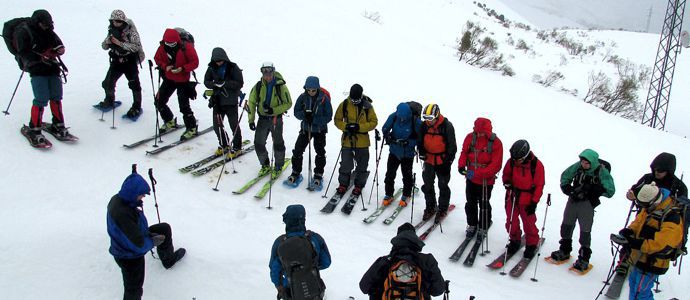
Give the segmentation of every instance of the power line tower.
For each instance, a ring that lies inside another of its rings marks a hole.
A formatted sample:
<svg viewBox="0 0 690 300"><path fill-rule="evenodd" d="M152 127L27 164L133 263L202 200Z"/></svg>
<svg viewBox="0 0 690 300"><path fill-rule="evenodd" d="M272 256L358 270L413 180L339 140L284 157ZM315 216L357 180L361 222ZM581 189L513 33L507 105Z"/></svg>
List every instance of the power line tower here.
<svg viewBox="0 0 690 300"><path fill-rule="evenodd" d="M672 83L675 67L677 55L681 50L680 39L683 19L686 0L669 0L656 58L647 98L642 119L642 123L651 127L664 130Z"/></svg>

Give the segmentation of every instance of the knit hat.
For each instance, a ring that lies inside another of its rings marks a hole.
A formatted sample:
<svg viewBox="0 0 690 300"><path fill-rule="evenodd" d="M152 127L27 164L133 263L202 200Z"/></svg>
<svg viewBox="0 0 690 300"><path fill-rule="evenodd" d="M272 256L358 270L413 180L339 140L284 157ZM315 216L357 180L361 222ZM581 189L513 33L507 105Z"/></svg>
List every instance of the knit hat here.
<svg viewBox="0 0 690 300"><path fill-rule="evenodd" d="M359 100L361 99L363 94L363 90L362 86L358 84L354 84L351 88L349 94L350 99L355 100Z"/></svg>
<svg viewBox="0 0 690 300"><path fill-rule="evenodd" d="M399 234L404 231L410 231L415 232L415 227L411 224L408 222L407 222L397 228L397 234Z"/></svg>
<svg viewBox="0 0 690 300"><path fill-rule="evenodd" d="M646 184L642 186L636 196L638 203L644 206L648 206L653 205L660 202L664 196L661 191L656 185L653 181L651 184Z"/></svg>
<svg viewBox="0 0 690 300"><path fill-rule="evenodd" d="M127 19L125 13L121 10L117 9L112 11L111 15L109 20L113 21L117 21L126 22Z"/></svg>

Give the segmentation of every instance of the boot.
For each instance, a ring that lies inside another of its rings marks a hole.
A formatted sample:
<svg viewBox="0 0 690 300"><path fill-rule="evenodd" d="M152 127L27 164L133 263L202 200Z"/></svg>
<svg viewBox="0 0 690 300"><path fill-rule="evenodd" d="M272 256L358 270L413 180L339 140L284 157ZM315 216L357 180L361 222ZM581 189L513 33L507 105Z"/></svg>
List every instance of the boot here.
<svg viewBox="0 0 690 300"><path fill-rule="evenodd" d="M408 206L407 205L407 203L410 197L408 196L402 196L399 203L399 206L404 207Z"/></svg>
<svg viewBox="0 0 690 300"><path fill-rule="evenodd" d="M133 107L131 108L130 108L126 114L127 117L130 118L135 118L141 115L142 113L142 112L141 108L137 108Z"/></svg>
<svg viewBox="0 0 690 300"><path fill-rule="evenodd" d="M299 173L294 173L294 172L287 178L287 182L291 184L295 184L298 179L300 175Z"/></svg>
<svg viewBox="0 0 690 300"><path fill-rule="evenodd" d="M477 232L477 226L468 225L466 229L466 237L473 237Z"/></svg>
<svg viewBox="0 0 690 300"><path fill-rule="evenodd" d="M336 190L336 193L340 195L344 195L346 192L348 188L347 186L341 184L341 186L340 184Z"/></svg>
<svg viewBox="0 0 690 300"><path fill-rule="evenodd" d="M426 221L432 218L436 213L436 207L429 207L425 208L422 218L422 220Z"/></svg>
<svg viewBox="0 0 690 300"><path fill-rule="evenodd" d="M32 145L38 145L46 143L47 139L43 135L39 126L36 128L30 128L28 132L28 137Z"/></svg>
<svg viewBox="0 0 690 300"><path fill-rule="evenodd" d="M64 125L64 123L52 123L51 126L50 130L54 132L58 135L63 138L66 138L69 134L68 130L67 129Z"/></svg>
<svg viewBox="0 0 690 300"><path fill-rule="evenodd" d="M230 151L229 147L225 146L227 147L218 146L215 152L215 155L219 156L223 156L221 155L230 153Z"/></svg>
<svg viewBox="0 0 690 300"><path fill-rule="evenodd" d="M198 128L196 127L192 127L194 128L189 128L184 132L180 138L180 140L185 140L190 139L194 137L198 134L197 130Z"/></svg>
<svg viewBox="0 0 690 300"><path fill-rule="evenodd" d="M315 173L313 177L313 185L316 186L321 186L323 177L322 178L322 174Z"/></svg>
<svg viewBox="0 0 690 300"><path fill-rule="evenodd" d="M382 204L383 206L387 206L391 204L393 200L394 200L392 196L388 195L385 195L383 199Z"/></svg>
<svg viewBox="0 0 690 300"><path fill-rule="evenodd" d="M159 132L161 134L173 129L177 128L178 124L177 126L176 118L166 122L160 127Z"/></svg>
<svg viewBox="0 0 690 300"><path fill-rule="evenodd" d="M527 245L524 252L523 257L527 259L531 259L536 255L537 245Z"/></svg>
<svg viewBox="0 0 690 300"><path fill-rule="evenodd" d="M361 194L362 188L358 186L355 186L353 189L351 194L356 197L360 196Z"/></svg>
<svg viewBox="0 0 690 300"><path fill-rule="evenodd" d="M258 176L263 176L267 175L272 172L270 171L272 170L270 166L271 165L263 165L259 171Z"/></svg>
<svg viewBox="0 0 690 300"><path fill-rule="evenodd" d="M579 253L577 261L573 264L573 267L579 271L583 272L587 270L589 266L589 260L591 256L591 249L587 247L581 247Z"/></svg>
<svg viewBox="0 0 690 300"><path fill-rule="evenodd" d="M163 265L166 269L170 269L171 268L179 261L184 257L186 253L186 249L184 248L180 248L175 251L170 259L166 260L162 260Z"/></svg>
<svg viewBox="0 0 690 300"><path fill-rule="evenodd" d="M447 215L448 213L447 209L442 209L444 210L438 210L436 214L435 221L437 223L444 219Z"/></svg>
<svg viewBox="0 0 690 300"><path fill-rule="evenodd" d="M509 256L511 256L515 254L519 250L521 245L521 241L517 240L510 240L506 248L507 248L506 251Z"/></svg>

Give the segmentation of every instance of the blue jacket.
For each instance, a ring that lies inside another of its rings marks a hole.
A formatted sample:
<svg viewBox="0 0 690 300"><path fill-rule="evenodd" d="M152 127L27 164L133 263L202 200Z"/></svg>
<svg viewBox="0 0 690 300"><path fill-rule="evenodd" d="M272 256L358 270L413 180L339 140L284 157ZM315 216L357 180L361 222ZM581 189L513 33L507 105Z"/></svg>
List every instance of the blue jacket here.
<svg viewBox="0 0 690 300"><path fill-rule="evenodd" d="M415 156L415 150L417 143L417 137L421 127L421 120L414 118L411 108L407 103L400 103L397 107L396 111L390 115L382 127L383 136L389 141L390 153L400 159L405 158L411 158Z"/></svg>
<svg viewBox="0 0 690 300"><path fill-rule="evenodd" d="M311 126L311 131L317 133L327 133L328 129L328 123L333 119L333 110L330 97L321 90L318 77L310 76L306 79L304 89L317 89L318 93L315 97L311 97L306 91L299 96L294 107L294 115L297 119L302 121L300 127L303 130L308 132L310 125L304 118L306 109L311 108L313 118Z"/></svg>
<svg viewBox="0 0 690 300"><path fill-rule="evenodd" d="M149 234L147 220L142 210L143 202L136 199L141 195L150 194L150 188L147 182L138 174L135 173L128 176L123 183L120 192L112 197L108 205L107 214L107 230L111 240L109 252L116 258L125 259L130 259L144 256L147 252L153 248L153 242Z"/></svg>

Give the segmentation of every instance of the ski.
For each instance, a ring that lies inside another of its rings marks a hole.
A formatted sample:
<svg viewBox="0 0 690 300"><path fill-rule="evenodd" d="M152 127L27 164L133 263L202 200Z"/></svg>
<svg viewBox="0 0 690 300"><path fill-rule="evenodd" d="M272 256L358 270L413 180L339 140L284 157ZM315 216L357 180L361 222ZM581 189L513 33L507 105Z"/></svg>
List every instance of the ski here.
<svg viewBox="0 0 690 300"><path fill-rule="evenodd" d="M467 247L474 238L474 235L470 236L466 236L465 238L458 247L452 254L449 258L450 260L455 262L459 261L463 253Z"/></svg>
<svg viewBox="0 0 690 300"><path fill-rule="evenodd" d="M472 267L476 258L476 257L485 237L485 233L481 230L477 230L479 231L476 234L476 239L474 244L470 250L470 251L463 264L464 265L468 267Z"/></svg>
<svg viewBox="0 0 690 300"><path fill-rule="evenodd" d="M612 281L605 294L605 296L611 299L618 299L620 296L622 289L625 284L626 279L627 275L627 272L623 273L624 272L616 272L616 273L613 278Z"/></svg>
<svg viewBox="0 0 690 300"><path fill-rule="evenodd" d="M228 162L238 158L239 157L247 153L252 152L255 148L254 144L250 146L245 148L244 148L238 153L237 153L231 157L224 160L222 159L190 173L194 176L200 176L206 174L215 169L219 167L220 167Z"/></svg>
<svg viewBox="0 0 690 300"><path fill-rule="evenodd" d="M275 178L271 178L268 182L264 184L257 194L254 197L258 199L262 199L269 191L271 188L273 184L287 168L290 164L291 163L291 159L289 158L285 159L284 163L281 169L278 174Z"/></svg>
<svg viewBox="0 0 690 300"><path fill-rule="evenodd" d="M392 201L387 206L381 205L370 215L364 219L363 218L363 222L369 224L376 220L383 212L389 206L391 206L394 201L402 194L402 188L399 188L394 194L392 197Z"/></svg>
<svg viewBox="0 0 690 300"><path fill-rule="evenodd" d="M588 264L588 268L586 270L582 271L578 270L579 269L574 268L574 266L569 267L569 271L570 271L578 275L583 276L587 274L593 267L593 265L592 264Z"/></svg>
<svg viewBox="0 0 690 300"><path fill-rule="evenodd" d="M350 185L343 195L336 192L329 200L326 204L320 211L326 213L332 213L342 199L347 193L349 191L353 188L354 184L350 184Z"/></svg>
<svg viewBox="0 0 690 300"><path fill-rule="evenodd" d="M57 132L53 130L52 125L51 123L42 122L42 130L54 136L57 140L65 142L75 142L79 140L79 138L75 136L70 133L66 133L68 134L64 136L61 135Z"/></svg>
<svg viewBox="0 0 690 300"><path fill-rule="evenodd" d="M114 101L112 106L106 107L101 106L100 103L100 102L92 106L96 109L104 113L109 112L114 109L120 106L121 106L122 102L120 101Z"/></svg>
<svg viewBox="0 0 690 300"><path fill-rule="evenodd" d="M511 277L516 277L514 278L520 277L527 268L533 259L534 258L526 258L524 257L520 259L520 260L510 271L509 273ZM541 238L538 245L543 245L545 238ZM539 247L538 249L537 247L535 254L540 251Z"/></svg>
<svg viewBox="0 0 690 300"><path fill-rule="evenodd" d="M21 134L27 139L32 147L39 149L48 149L52 147L52 143L47 139L44 138L44 141L40 143L33 143L30 138L29 136L29 132L30 128L28 126L24 125L23 125L20 130Z"/></svg>
<svg viewBox="0 0 690 300"><path fill-rule="evenodd" d="M289 188L293 189L299 186L299 185L303 180L303 176L300 174L296 179L294 183L290 183L287 179L283 181L283 185L284 185Z"/></svg>
<svg viewBox="0 0 690 300"><path fill-rule="evenodd" d="M188 139L180 140L173 142L157 148L150 151L146 151L147 156L148 155L155 155L170 149L179 145L185 143L198 137L206 133L213 131L213 127L212 126L198 132L197 135L194 136Z"/></svg>
<svg viewBox="0 0 690 300"><path fill-rule="evenodd" d="M487 265L488 268L493 269L499 269L503 267L505 262L506 262L511 259L514 255L516 253L525 246L525 237L523 236L521 240L521 243L518 249L513 253L509 254L507 251L507 246L505 251L495 259L494 260L494 261Z"/></svg>
<svg viewBox="0 0 690 300"><path fill-rule="evenodd" d="M259 174L255 177L251 179L244 185L237 190L231 192L234 194L241 194L245 192L259 181L264 177L270 174L270 172L265 173L267 174Z"/></svg>
<svg viewBox="0 0 690 300"><path fill-rule="evenodd" d="M200 160L182 168L178 169L179 171L183 173L187 173L192 171L200 167L201 166L206 164L222 156L222 154L218 154L214 153ZM242 146L248 145L250 142L249 140L245 140L244 142L243 140ZM230 155L230 153L226 153L226 155ZM228 158L232 158L234 157L230 157Z"/></svg>
<svg viewBox="0 0 690 300"><path fill-rule="evenodd" d="M383 221L383 222L385 225L389 225L393 223L395 219L399 216L402 211L406 206L402 206L398 205L390 216ZM414 190L414 194L416 195L417 193L418 195L419 189L415 187Z"/></svg>
<svg viewBox="0 0 690 300"><path fill-rule="evenodd" d="M159 137L154 135L154 136L149 137L133 143L123 145L123 147L130 149L144 144L150 141L154 140ZM173 132L178 129L183 127L182 125L178 125L174 128L159 134L159 136L162 136L170 133Z"/></svg>
<svg viewBox="0 0 690 300"><path fill-rule="evenodd" d="M351 193L346 202L341 209L341 213L342 212L348 215L350 214L357 202L357 198L362 197L363 197L361 194L356 196ZM370 173L367 170L365 177L365 181L367 180Z"/></svg>
<svg viewBox="0 0 690 300"><path fill-rule="evenodd" d="M418 237L423 241L427 238L430 233L434 231L437 227L439 227L441 223L447 216L447 215L442 218L436 218L434 219L434 223L423 233ZM454 210L455 206L454 204L451 204L448 208L447 212L448 214Z"/></svg>

